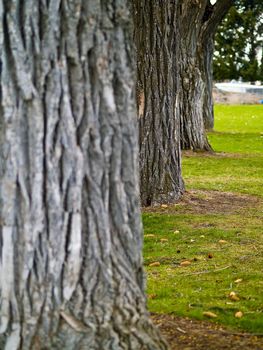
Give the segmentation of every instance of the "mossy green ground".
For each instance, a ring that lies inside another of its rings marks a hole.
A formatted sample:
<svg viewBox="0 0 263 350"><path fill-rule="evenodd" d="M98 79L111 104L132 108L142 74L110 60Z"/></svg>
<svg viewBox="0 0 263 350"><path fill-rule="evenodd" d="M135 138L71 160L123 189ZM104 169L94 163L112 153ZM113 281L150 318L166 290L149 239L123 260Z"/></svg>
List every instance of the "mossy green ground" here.
<svg viewBox="0 0 263 350"><path fill-rule="evenodd" d="M191 200L181 202L175 205L144 211L143 216L145 235L144 255L146 268L149 298L148 303L151 312L168 313L200 319L204 319L203 312L211 311L218 316L213 321L238 329L242 329L254 333L263 333L263 173L263 106L215 106L215 131L208 135L216 154L186 153L183 158L183 173L187 191L190 193ZM235 292L240 300L234 301L229 298L230 292ZM234 317L237 311L241 311L244 317L238 318ZM186 260L191 263L187 266L179 265ZM154 262L159 262L160 266L148 266Z"/></svg>

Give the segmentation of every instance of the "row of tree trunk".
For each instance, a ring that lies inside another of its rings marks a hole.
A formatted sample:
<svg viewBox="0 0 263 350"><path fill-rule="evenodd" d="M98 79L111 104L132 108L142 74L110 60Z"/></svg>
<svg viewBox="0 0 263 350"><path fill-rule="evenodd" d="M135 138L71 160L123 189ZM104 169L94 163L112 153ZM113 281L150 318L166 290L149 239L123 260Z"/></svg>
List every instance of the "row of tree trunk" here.
<svg viewBox="0 0 263 350"><path fill-rule="evenodd" d="M129 0L27 0L0 0L0 251L0 350L47 350L51 349L80 350L167 350L167 345L151 322L146 308L145 287L142 258L142 228L140 216L137 129L135 101L135 79L132 19ZM133 3L138 60L138 96L140 116L141 166L143 170L141 183L146 185L147 191L142 197L145 204L175 200L183 191L180 160L179 121L175 116L180 109L177 92L181 83L177 78L181 69L186 69L187 61L178 66L181 59L178 29L180 13L184 13L184 1L138 1Z"/></svg>
<svg viewBox="0 0 263 350"><path fill-rule="evenodd" d="M217 27L232 4L232 0L218 0L214 6L207 0L197 1L193 0L189 1L178 0L164 6L158 0L152 4L142 1L135 1L135 40L137 51L137 97L139 121L140 166L141 201L143 206L152 205L176 201L184 191L184 185L181 173L181 150L212 151L206 135L206 129L213 129L214 120L212 94L212 63L214 35ZM145 13L150 14L149 18L145 17Z"/></svg>

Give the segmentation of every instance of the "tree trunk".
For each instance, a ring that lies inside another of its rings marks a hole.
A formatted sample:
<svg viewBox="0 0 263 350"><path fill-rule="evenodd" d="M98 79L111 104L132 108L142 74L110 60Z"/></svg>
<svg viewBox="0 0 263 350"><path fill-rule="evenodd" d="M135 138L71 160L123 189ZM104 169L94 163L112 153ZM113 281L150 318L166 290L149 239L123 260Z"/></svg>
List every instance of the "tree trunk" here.
<svg viewBox="0 0 263 350"><path fill-rule="evenodd" d="M205 84L204 96L203 105L203 116L205 128L209 130L213 129L214 125L213 98L212 94L213 84L213 64L214 42L214 38L217 28L230 8L233 4L233 0L217 0L216 5L207 4L203 18L202 25L198 41L199 51L198 60L199 58L199 65L202 77Z"/></svg>
<svg viewBox="0 0 263 350"><path fill-rule="evenodd" d="M220 23L232 4L232 0L219 0L213 5L207 0L198 1L193 0L185 1L181 0L180 11L181 9L179 26L180 36L180 68L181 86L179 94L179 113L181 121L181 143L183 149L188 149L208 151L211 149L206 136L205 129L212 129L214 124L212 92L212 59L214 47L214 36L217 28Z"/></svg>
<svg viewBox="0 0 263 350"><path fill-rule="evenodd" d="M142 235L139 208L137 169L137 152L133 64L130 35L131 27L128 1L104 0L80 1L0 0L0 61L1 65L0 126L0 343L0 349L10 350L65 349L113 350L122 349L167 349L166 345L149 320L145 305L144 282L142 267Z"/></svg>
<svg viewBox="0 0 263 350"><path fill-rule="evenodd" d="M203 55L202 60L200 63L200 67L205 85L204 93L203 108L203 113L204 125L206 130L212 130L214 127L214 116L213 93L213 63L214 41L214 37L210 35L202 45L202 49Z"/></svg>
<svg viewBox="0 0 263 350"><path fill-rule="evenodd" d="M175 34L177 10L176 2L150 1L145 1L134 0L135 40L137 48L137 88L139 123L140 163L141 203L145 206L171 202L179 198L185 189L181 175L181 161L179 127L179 121L175 113L175 107L177 87L177 47L176 43L178 39Z"/></svg>
<svg viewBox="0 0 263 350"><path fill-rule="evenodd" d="M211 149L206 136L203 117L203 108L205 96L205 82L201 73L198 58L198 39L201 29L203 17L207 0L202 0L201 2L191 1L185 1L181 0L180 12L180 20L178 29L180 38L179 42L180 52L180 82L178 112L180 116L181 140L182 149L187 149L207 151Z"/></svg>

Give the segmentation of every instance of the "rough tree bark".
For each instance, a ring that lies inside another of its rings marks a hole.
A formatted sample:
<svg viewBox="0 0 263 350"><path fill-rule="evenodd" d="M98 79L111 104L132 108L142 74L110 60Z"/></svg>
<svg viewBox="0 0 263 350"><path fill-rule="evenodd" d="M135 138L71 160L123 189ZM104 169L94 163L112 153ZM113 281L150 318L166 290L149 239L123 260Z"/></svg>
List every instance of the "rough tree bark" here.
<svg viewBox="0 0 263 350"><path fill-rule="evenodd" d="M141 249L142 241L137 176L137 151L134 82L128 1L108 0L49 0L0 0L0 59L1 67L0 84L1 88L0 101L0 349L10 350L65 349L113 350L120 349L167 349L166 345L149 320L145 304Z"/></svg>
<svg viewBox="0 0 263 350"><path fill-rule="evenodd" d="M197 1L193 0L185 1L181 0L180 5L180 17L178 29L180 39L179 43L180 53L179 65L180 69L180 80L178 112L180 117L181 141L181 145L182 149L202 150L207 151L211 149L206 136L203 117L203 104L205 85L200 70L198 56L198 41L201 29L203 16L205 11L207 0Z"/></svg>
<svg viewBox="0 0 263 350"><path fill-rule="evenodd" d="M135 40L137 50L137 84L139 127L140 157L140 168L141 202L145 206L174 201L180 197L184 190L183 181L181 175L181 160L180 149L179 120L175 113L177 82L177 39L175 32L177 17L177 1L159 1L134 0Z"/></svg>
<svg viewBox="0 0 263 350"><path fill-rule="evenodd" d="M179 29L180 35L180 71L179 108L179 113L181 121L181 144L183 149L188 149L209 151L211 149L206 136L205 127L209 129L213 128L213 112L212 89L212 63L214 35L219 24L231 6L232 0L219 0L213 5L207 0L195 1L197 0L185 1L181 0Z"/></svg>

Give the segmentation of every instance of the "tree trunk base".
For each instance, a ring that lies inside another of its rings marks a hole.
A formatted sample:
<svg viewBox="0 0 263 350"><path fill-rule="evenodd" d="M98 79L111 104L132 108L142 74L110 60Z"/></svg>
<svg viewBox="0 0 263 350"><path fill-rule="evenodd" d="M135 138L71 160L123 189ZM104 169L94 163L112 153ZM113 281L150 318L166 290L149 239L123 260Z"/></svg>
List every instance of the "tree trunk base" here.
<svg viewBox="0 0 263 350"><path fill-rule="evenodd" d="M142 316L135 322L127 323L125 321L123 315L116 316L108 322L108 324L99 325L98 327L89 327L74 319L74 317L67 315L67 321L64 317L60 324L59 332L54 336L46 339L40 336L36 336L34 339L34 343L29 347L21 345L23 346L18 349L25 350L58 350L62 349L67 350L168 350L168 345L162 338L159 331L152 323L148 315Z"/></svg>

